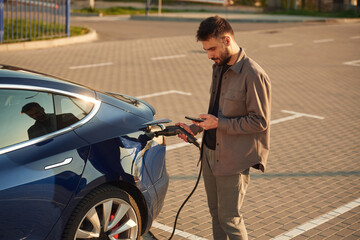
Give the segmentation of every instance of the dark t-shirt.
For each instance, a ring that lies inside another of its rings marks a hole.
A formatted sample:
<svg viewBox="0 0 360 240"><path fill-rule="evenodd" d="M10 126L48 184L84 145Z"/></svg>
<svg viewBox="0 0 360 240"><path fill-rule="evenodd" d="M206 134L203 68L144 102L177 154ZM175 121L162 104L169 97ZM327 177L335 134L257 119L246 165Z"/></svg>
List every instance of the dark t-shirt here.
<svg viewBox="0 0 360 240"><path fill-rule="evenodd" d="M56 131L56 115L54 114L46 114L47 116L45 120L41 121L37 120L28 130L28 134L30 140L31 139L42 136L49 133Z"/></svg>
<svg viewBox="0 0 360 240"><path fill-rule="evenodd" d="M215 99L214 106L210 112L210 108L208 114L214 115L214 116L218 117L219 103L220 94L221 90L222 80L224 73L232 66L230 65L225 64L224 66L223 64L221 75L219 81ZM212 130L207 130L204 132L205 136L204 139L206 146L210 149L215 150L216 148L216 129L210 129Z"/></svg>
<svg viewBox="0 0 360 240"><path fill-rule="evenodd" d="M73 115L73 114L69 113L65 113L57 115L53 114L47 114L46 113L47 117L45 120L41 121L36 121L34 125L33 125L28 129L28 133L29 139L31 139L45 135L49 133L51 133L64 128L73 124L80 120Z"/></svg>

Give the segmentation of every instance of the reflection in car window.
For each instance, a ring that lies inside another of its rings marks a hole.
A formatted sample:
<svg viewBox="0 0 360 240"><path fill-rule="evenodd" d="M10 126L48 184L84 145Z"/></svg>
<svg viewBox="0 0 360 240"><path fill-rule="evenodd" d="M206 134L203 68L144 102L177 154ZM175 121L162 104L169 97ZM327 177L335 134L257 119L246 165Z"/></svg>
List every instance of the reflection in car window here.
<svg viewBox="0 0 360 240"><path fill-rule="evenodd" d="M22 113L22 108L26 105L32 102L38 103L47 114L54 114L54 110L52 98L51 94L42 92L32 91L14 90L0 89L0 148L12 145L21 142L25 141L29 139L28 130L35 124L35 120L27 115Z"/></svg>
<svg viewBox="0 0 360 240"><path fill-rule="evenodd" d="M56 115L53 113L49 113L45 112L45 110L39 103L35 102L30 102L32 103L28 103L22 107L21 113L27 115L34 120L35 120L35 123L27 130L29 139L31 139L53 132L57 130L57 126Z"/></svg>
<svg viewBox="0 0 360 240"><path fill-rule="evenodd" d="M86 116L92 109L94 105L93 103L71 97L42 92L33 91L15 90L0 89L0 148L6 147L21 142L48 134L67 127L77 122Z"/></svg>

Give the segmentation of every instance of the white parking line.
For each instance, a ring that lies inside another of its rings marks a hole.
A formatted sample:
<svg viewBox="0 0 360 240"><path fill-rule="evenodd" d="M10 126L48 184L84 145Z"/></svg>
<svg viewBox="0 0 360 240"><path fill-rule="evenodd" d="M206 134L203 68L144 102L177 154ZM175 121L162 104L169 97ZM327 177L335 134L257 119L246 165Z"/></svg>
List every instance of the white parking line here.
<svg viewBox="0 0 360 240"><path fill-rule="evenodd" d="M353 36L351 37L349 38L351 39L360 39L360 36Z"/></svg>
<svg viewBox="0 0 360 240"><path fill-rule="evenodd" d="M137 98L141 98L141 99L153 97L164 95L173 94L187 95L188 96L192 95L191 93L185 92L174 90L169 90L171 91L167 91L155 93L147 95L139 96L137 96Z"/></svg>
<svg viewBox="0 0 360 240"><path fill-rule="evenodd" d="M187 146L189 146L190 143L184 142L181 143L170 145L166 147L166 151L168 151L179 148ZM198 142L201 143L201 139L198 139Z"/></svg>
<svg viewBox="0 0 360 240"><path fill-rule="evenodd" d="M293 43L285 43L281 44L276 44L268 45L269 48L286 47L291 46L293 46Z"/></svg>
<svg viewBox="0 0 360 240"><path fill-rule="evenodd" d="M88 65L74 66L68 68L72 70L76 69L80 69L87 68L97 67L104 66L113 65L113 63L111 62L106 62L108 63L104 63L90 64Z"/></svg>
<svg viewBox="0 0 360 240"><path fill-rule="evenodd" d="M195 235L185 232L179 230L175 230L175 235L181 236L182 237L186 239L193 240L208 240L205 238L199 237ZM173 228L167 226L159 223L155 221L154 221L152 225L152 227L154 227L167 232L172 233L173 229Z"/></svg>
<svg viewBox="0 0 360 240"><path fill-rule="evenodd" d="M306 117L321 119L322 120L326 118L320 116L314 115L303 113L301 113L293 111L286 110L282 110L282 112L291 114L298 115Z"/></svg>
<svg viewBox="0 0 360 240"><path fill-rule="evenodd" d="M167 56L157 57L153 57L150 59L154 61L157 60L164 60L178 58L182 58L187 56L185 55L173 55L171 56Z"/></svg>
<svg viewBox="0 0 360 240"><path fill-rule="evenodd" d="M357 199L332 211L321 216L293 229L274 238L271 240L288 240L294 238L299 235L303 234L303 233L312 229L339 216L340 215L349 211L359 206L360 206L360 198Z"/></svg>
<svg viewBox="0 0 360 240"><path fill-rule="evenodd" d="M342 63L345 65L355 66L359 67L360 65L360 60L356 60L352 61Z"/></svg>
<svg viewBox="0 0 360 240"><path fill-rule="evenodd" d="M318 40L313 40L313 43L323 43L332 42L335 40L333 39L320 39Z"/></svg>
<svg viewBox="0 0 360 240"><path fill-rule="evenodd" d="M271 121L271 124L274 124L291 120L301 117L306 117L315 118L323 120L325 118L323 117L302 113L291 111L285 110L283 110L280 112L292 114L292 116L290 116L286 117Z"/></svg>

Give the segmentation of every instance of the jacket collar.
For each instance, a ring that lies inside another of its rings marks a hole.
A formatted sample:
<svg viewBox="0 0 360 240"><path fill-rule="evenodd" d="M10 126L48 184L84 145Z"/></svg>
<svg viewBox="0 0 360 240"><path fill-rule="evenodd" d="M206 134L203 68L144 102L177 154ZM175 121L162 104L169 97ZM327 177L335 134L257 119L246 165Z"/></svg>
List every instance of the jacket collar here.
<svg viewBox="0 0 360 240"><path fill-rule="evenodd" d="M244 64L246 58L246 54L244 50L245 49L240 48L240 53L236 61L230 68L230 69L239 74L241 71ZM221 72L222 68L222 66L218 66L215 64L213 64L213 67L214 69L217 68L217 71L220 72Z"/></svg>
<svg viewBox="0 0 360 240"><path fill-rule="evenodd" d="M236 61L232 66L230 69L231 69L235 72L239 74L241 71L245 61L246 55L246 54L244 50L245 49L240 48L240 53Z"/></svg>

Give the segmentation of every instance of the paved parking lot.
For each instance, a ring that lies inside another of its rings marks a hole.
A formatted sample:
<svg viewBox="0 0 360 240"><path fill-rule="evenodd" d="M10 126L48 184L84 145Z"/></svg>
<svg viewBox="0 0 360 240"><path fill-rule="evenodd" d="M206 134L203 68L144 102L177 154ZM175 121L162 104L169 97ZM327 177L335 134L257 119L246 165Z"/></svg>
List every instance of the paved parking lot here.
<svg viewBox="0 0 360 240"><path fill-rule="evenodd" d="M345 24L295 25L283 28L268 30L260 28L255 31L235 31L238 44L266 70L272 81L271 151L266 174L252 170L250 183L243 210L250 239L360 239L360 137L360 103L360 23ZM184 31L184 35L141 37L136 39L103 41L50 49L0 53L0 62L32 69L63 77L100 90L124 93L142 97L157 109L157 118L169 118L176 122L185 120L184 115L196 116L207 111L212 63L193 36ZM158 239L165 239L169 237L177 209L194 186L198 172L197 161L200 153L194 146L182 144L180 139L168 137L167 166L170 177L170 183L164 207L151 230ZM210 218L202 179L198 188L180 215L177 227L179 231L173 239L212 239ZM133 23L125 21L117 21L118 28ZM148 234L144 239L151 239Z"/></svg>

